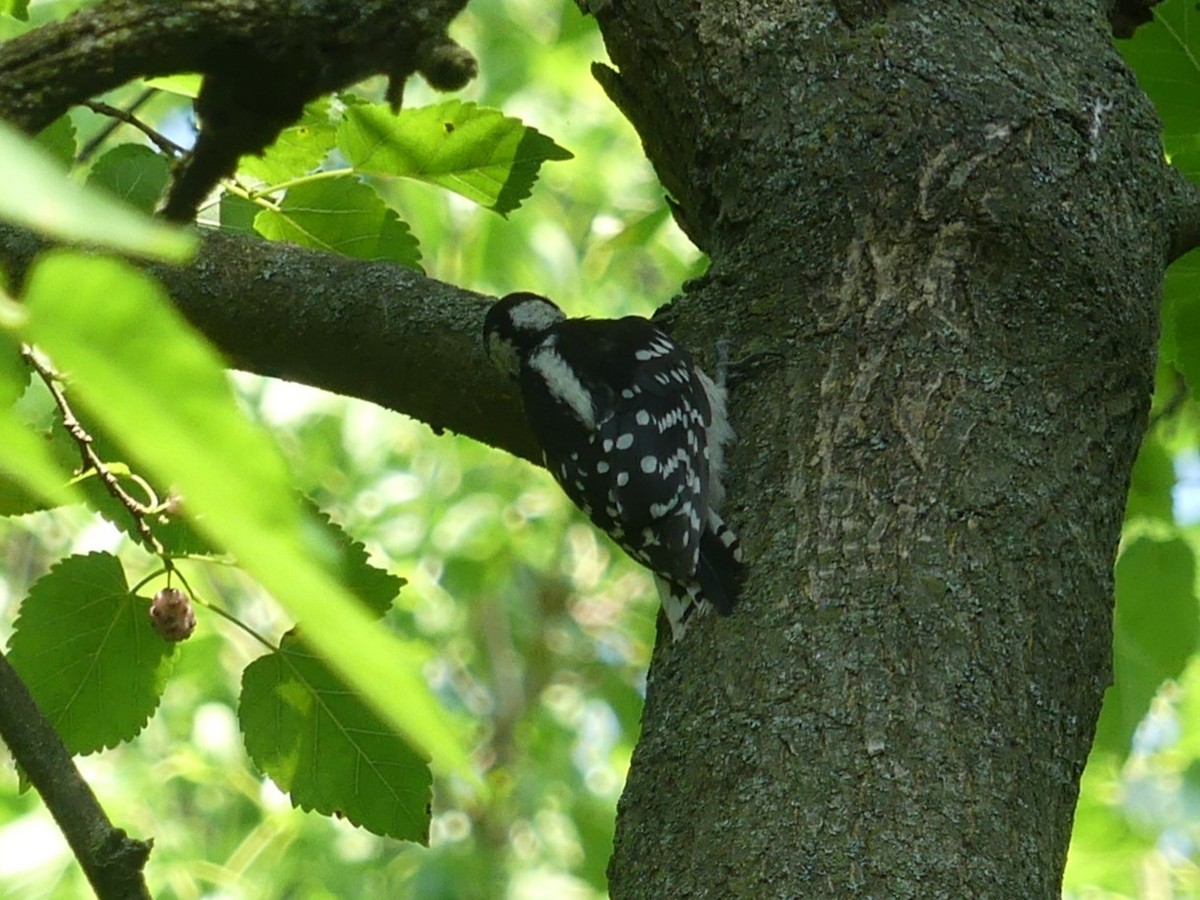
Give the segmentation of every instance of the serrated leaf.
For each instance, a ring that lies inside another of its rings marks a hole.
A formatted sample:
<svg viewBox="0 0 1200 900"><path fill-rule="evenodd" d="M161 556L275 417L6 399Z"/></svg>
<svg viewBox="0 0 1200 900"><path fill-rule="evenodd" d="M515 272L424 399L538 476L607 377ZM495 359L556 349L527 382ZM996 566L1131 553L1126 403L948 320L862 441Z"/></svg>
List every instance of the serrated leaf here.
<svg viewBox="0 0 1200 900"><path fill-rule="evenodd" d="M1162 541L1142 537L1124 549L1116 565L1116 604L1113 628L1113 655L1114 685L1107 691L1097 729L1096 745L1123 758L1130 752L1133 734L1163 682L1179 675L1196 648L1200 632L1197 602L1194 592L1195 564L1191 547L1181 539Z"/></svg>
<svg viewBox="0 0 1200 900"><path fill-rule="evenodd" d="M290 796L294 805L328 815L337 815L376 834L427 844L430 815L431 773L421 757L362 701L303 641L288 636L279 650L257 659L244 671L238 712L247 750L257 766Z"/></svg>
<svg viewBox="0 0 1200 900"><path fill-rule="evenodd" d="M167 186L170 176L170 164L166 157L144 145L128 143L117 146L108 151L97 160L93 167L88 180L88 185L100 187L119 199L147 214L153 213Z"/></svg>
<svg viewBox="0 0 1200 900"><path fill-rule="evenodd" d="M322 525L339 555L338 568L342 583L348 586L371 612L381 617L388 612L405 583L404 579L371 565L364 545L353 538L310 500L305 497L305 504Z"/></svg>
<svg viewBox="0 0 1200 900"><path fill-rule="evenodd" d="M543 161L572 159L572 154L535 129L498 111L455 100L433 106L403 111L397 116L382 104L351 105L338 132L338 147L358 171L376 175L410 177L442 186L503 215L516 208L528 196Z"/></svg>
<svg viewBox="0 0 1200 900"><path fill-rule="evenodd" d="M330 117L330 102L327 97L307 104L299 121L281 132L273 144L264 151L261 157L251 156L243 157L239 164L239 170L269 185L278 184L316 170L335 144L336 126Z"/></svg>
<svg viewBox="0 0 1200 900"><path fill-rule="evenodd" d="M59 250L42 255L31 268L26 284L27 336L71 376L72 398L127 449L132 466L159 484L172 485L182 496L196 527L228 552L306 627L308 638L394 725L448 769L468 773L467 757L426 685L411 650L384 632L336 577L337 552L297 502L282 457L261 428L252 425L239 410L217 354L190 328L154 280L125 263Z"/></svg>
<svg viewBox="0 0 1200 900"><path fill-rule="evenodd" d="M73 754L85 754L129 740L139 733L156 709L172 667L177 645L165 641L155 633L148 614L149 600L130 593L120 562L108 553L67 557L36 582L22 603L10 645L9 660Z"/></svg>
<svg viewBox="0 0 1200 900"><path fill-rule="evenodd" d="M0 219L28 227L45 235L65 240L106 247L142 256L181 262L191 257L196 247L196 238L183 229L165 225L126 208L97 191L87 189L68 179L46 153L10 126L0 121L0 158L5 162L0 168Z"/></svg>
<svg viewBox="0 0 1200 900"><path fill-rule="evenodd" d="M262 210L255 219L255 229L267 239L287 241L299 245L362 259L386 259L414 268L419 266L420 253L416 240L394 211L385 205L373 189L349 176L341 176L294 186L288 190L279 208Z"/></svg>

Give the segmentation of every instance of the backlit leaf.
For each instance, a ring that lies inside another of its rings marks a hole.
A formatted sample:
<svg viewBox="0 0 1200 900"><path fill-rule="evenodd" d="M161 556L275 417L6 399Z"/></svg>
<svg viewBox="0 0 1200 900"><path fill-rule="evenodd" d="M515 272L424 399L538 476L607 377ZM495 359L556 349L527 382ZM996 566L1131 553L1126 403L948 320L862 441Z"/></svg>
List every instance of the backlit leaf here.
<svg viewBox="0 0 1200 900"><path fill-rule="evenodd" d="M289 635L279 650L255 660L244 672L239 718L251 759L302 808L340 817L377 834L427 844L432 775L422 758L301 640Z"/></svg>
<svg viewBox="0 0 1200 900"><path fill-rule="evenodd" d="M454 100L437 105L402 111L397 117L383 104L350 105L338 134L338 147L360 173L416 178L451 190L503 215L517 207L529 194L542 162L571 159L573 155L542 133L496 110Z"/></svg>
<svg viewBox="0 0 1200 900"><path fill-rule="evenodd" d="M55 726L71 753L85 754L129 740L142 729L156 708L171 670L178 644L166 642L154 631L148 612L150 600L130 593L120 561L105 552L67 557L34 584L21 605L10 646L9 658L44 713Z"/></svg>

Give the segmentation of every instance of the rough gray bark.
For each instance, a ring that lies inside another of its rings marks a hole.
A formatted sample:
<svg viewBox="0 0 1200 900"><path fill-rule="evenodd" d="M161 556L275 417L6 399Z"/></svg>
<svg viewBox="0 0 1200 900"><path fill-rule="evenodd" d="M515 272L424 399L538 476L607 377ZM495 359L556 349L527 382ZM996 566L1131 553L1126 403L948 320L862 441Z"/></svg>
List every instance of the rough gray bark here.
<svg viewBox="0 0 1200 900"><path fill-rule="evenodd" d="M779 354L736 394L737 427L746 438L733 454L732 515L750 555L750 582L737 616L697 628L683 647L660 646L620 816L609 880L613 897L1057 897L1078 788L1109 670L1112 568L1129 476L1151 395L1160 283L1181 215L1171 206L1181 190L1163 163L1156 117L1116 52L1096 2L884 4L796 2L670 3L626 0L599 17L618 76L604 78L681 207L680 222L714 258L711 275L678 310L692 341L728 333L736 345Z"/></svg>
<svg viewBox="0 0 1200 900"><path fill-rule="evenodd" d="M677 331L699 350L728 335L738 354L762 353L733 393L741 439L733 456L730 520L743 534L752 577L735 616L697 622L685 642L656 652L644 721L621 809L610 879L614 897L1055 897L1079 781L1108 673L1112 564L1128 480L1150 393L1159 286L1166 262L1200 235L1196 206L1162 163L1156 118L1108 41L1107 2L887 4L878 0L753 0L719 5L691 0L616 0L595 4L616 71L600 71L602 83L638 128L687 232L713 257L713 270L670 313ZM246 243L227 246L262 276L253 304L211 256L167 281L193 318L247 366L357 393L444 424L421 398L421 382L381 378L356 362L360 326L389 330L371 339L386 366L389 340L405 341L403 320L378 313L389 289L412 299L424 288L363 264ZM479 377L453 425L505 447L527 447L511 396ZM477 317L465 306L436 321L453 352L422 362L452 383L478 358ZM19 236L0 230L0 262L22 258ZM339 302L321 319L324 297Z"/></svg>

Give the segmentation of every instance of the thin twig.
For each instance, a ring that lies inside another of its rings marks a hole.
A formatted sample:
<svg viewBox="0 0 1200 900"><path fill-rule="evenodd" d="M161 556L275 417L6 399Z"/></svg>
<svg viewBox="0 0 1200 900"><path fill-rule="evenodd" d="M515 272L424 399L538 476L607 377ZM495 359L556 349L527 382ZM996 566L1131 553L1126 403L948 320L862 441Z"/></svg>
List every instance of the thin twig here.
<svg viewBox="0 0 1200 900"><path fill-rule="evenodd" d="M124 831L113 826L90 787L80 774L61 738L36 704L25 684L0 652L0 736L41 797L62 831L98 897L102 900L127 900L150 897L144 878L143 869L153 842L132 839Z"/></svg>
<svg viewBox="0 0 1200 900"><path fill-rule="evenodd" d="M91 139L87 142L77 155L76 162L81 163L86 162L123 122L141 131L165 153L176 156L186 151L181 147L147 126L132 114L158 92L152 88L147 88L130 103L127 109L121 109L102 102L90 101L83 104L99 114L108 116L114 120L108 123Z"/></svg>
<svg viewBox="0 0 1200 900"><path fill-rule="evenodd" d="M30 346L22 345L22 356L26 362L39 376L50 392L62 416L64 427L75 441L81 456L83 472L94 471L110 495L124 507L133 521L140 540L148 550L163 559L164 565L170 570L173 566L163 546L153 533L146 519L157 511L153 508L143 505L125 490L118 478L93 449L93 439L76 417L61 386L62 378L50 365L40 359Z"/></svg>

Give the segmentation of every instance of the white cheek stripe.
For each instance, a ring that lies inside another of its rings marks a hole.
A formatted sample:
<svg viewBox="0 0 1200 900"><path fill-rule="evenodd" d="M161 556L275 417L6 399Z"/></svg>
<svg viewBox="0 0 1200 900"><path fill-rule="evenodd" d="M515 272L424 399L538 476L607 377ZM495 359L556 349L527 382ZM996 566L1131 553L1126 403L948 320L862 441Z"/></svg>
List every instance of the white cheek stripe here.
<svg viewBox="0 0 1200 900"><path fill-rule="evenodd" d="M578 420L590 430L594 430L596 422L594 408L591 396L570 367L559 353L551 348L543 347L534 351L528 362L529 367L543 379L552 395L559 399L568 406Z"/></svg>

